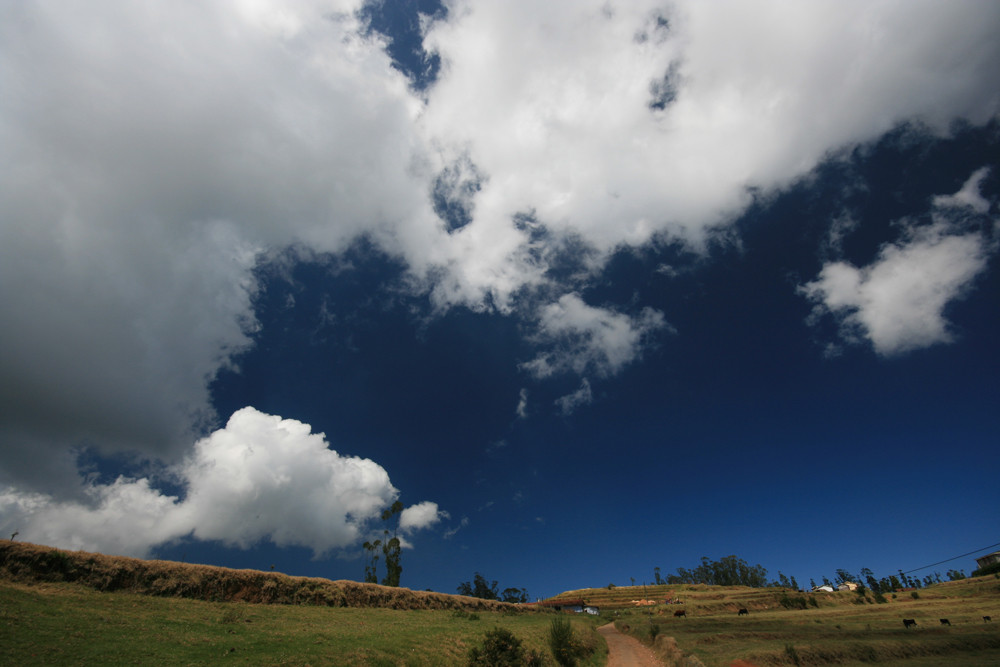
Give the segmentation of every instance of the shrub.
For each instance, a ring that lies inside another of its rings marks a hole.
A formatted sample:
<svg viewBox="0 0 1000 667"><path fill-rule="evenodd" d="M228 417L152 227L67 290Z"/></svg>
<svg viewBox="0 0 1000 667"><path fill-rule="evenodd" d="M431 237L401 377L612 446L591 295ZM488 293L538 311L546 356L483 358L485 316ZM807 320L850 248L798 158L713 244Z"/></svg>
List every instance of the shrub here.
<svg viewBox="0 0 1000 667"><path fill-rule="evenodd" d="M792 644L787 644L785 647L785 653L789 660L795 665L801 665L801 662L796 650Z"/></svg>
<svg viewBox="0 0 1000 667"><path fill-rule="evenodd" d="M808 602L806 596L799 596L791 597L785 593L778 599L781 606L787 609L806 609ZM814 598L812 601L815 607L816 605Z"/></svg>
<svg viewBox="0 0 1000 667"><path fill-rule="evenodd" d="M912 591L911 593L911 597L914 599L919 599L920 597L919 593L916 591Z"/></svg>
<svg viewBox="0 0 1000 667"><path fill-rule="evenodd" d="M574 635L570 621L563 615L552 620L549 632L549 644L558 664L564 667L571 667L577 664L577 660L585 654L586 650Z"/></svg>
<svg viewBox="0 0 1000 667"><path fill-rule="evenodd" d="M472 667L541 667L543 663L542 656L534 650L525 651L521 641L512 632L506 629L498 627L486 632L482 646L470 649L467 666Z"/></svg>
<svg viewBox="0 0 1000 667"><path fill-rule="evenodd" d="M992 563L980 568L974 570L971 574L972 577L994 574L1000 573L1000 563Z"/></svg>

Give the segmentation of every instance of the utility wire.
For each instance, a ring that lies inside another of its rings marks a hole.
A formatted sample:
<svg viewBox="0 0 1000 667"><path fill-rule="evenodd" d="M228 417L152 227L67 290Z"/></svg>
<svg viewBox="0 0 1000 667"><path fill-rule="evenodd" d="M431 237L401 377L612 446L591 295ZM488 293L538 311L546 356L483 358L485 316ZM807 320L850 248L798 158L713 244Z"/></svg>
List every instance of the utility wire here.
<svg viewBox="0 0 1000 667"><path fill-rule="evenodd" d="M908 574L955 560L989 549L1000 546L1000 542L989 546L966 553L958 556L935 563L906 571L902 574Z"/></svg>

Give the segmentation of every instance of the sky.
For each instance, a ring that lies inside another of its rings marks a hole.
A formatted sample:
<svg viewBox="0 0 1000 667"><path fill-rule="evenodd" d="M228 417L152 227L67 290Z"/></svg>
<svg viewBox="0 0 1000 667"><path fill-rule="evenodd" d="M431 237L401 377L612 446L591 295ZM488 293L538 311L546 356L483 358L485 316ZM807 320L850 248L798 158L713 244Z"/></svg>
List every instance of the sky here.
<svg viewBox="0 0 1000 667"><path fill-rule="evenodd" d="M23 0L0 9L0 536L70 549L361 581L364 543L392 530L402 538L402 586L451 592L476 574L542 598L578 588L639 583L731 554L805 582L867 567L880 576L964 569L1000 542L1000 382L1000 39L1000 3L980 1L724 1L212 0L157 2ZM387 524L380 515L398 499L406 509Z"/></svg>

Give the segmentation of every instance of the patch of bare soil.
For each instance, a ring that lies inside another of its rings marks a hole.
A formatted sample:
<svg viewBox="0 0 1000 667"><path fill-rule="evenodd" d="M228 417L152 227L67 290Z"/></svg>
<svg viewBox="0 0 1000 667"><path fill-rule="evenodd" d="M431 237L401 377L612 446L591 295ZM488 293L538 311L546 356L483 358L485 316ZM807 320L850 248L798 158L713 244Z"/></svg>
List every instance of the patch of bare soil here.
<svg viewBox="0 0 1000 667"><path fill-rule="evenodd" d="M603 636L607 643L609 652L608 657L607 667L665 667L665 663L660 660L651 649L632 637L622 634L615 627L613 622L598 628L598 632Z"/></svg>

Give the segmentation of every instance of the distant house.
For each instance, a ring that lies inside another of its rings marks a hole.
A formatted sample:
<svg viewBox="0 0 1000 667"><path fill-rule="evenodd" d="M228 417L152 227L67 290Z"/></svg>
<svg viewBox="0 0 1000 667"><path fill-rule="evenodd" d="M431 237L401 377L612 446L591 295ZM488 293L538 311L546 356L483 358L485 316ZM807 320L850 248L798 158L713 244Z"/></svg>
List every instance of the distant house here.
<svg viewBox="0 0 1000 667"><path fill-rule="evenodd" d="M552 608L558 611L578 613L583 613L589 608L597 609L594 607L588 607L583 599L557 599L555 600L548 600L537 603L539 606Z"/></svg>
<svg viewBox="0 0 1000 667"><path fill-rule="evenodd" d="M813 588L810 592L834 592L834 588L830 585L821 585Z"/></svg>
<svg viewBox="0 0 1000 667"><path fill-rule="evenodd" d="M979 570L989 565L996 563L1000 563L1000 551L997 551L978 558L976 560Z"/></svg>
<svg viewBox="0 0 1000 667"><path fill-rule="evenodd" d="M837 586L837 591L856 591L858 588L858 584L853 582L846 581Z"/></svg>
<svg viewBox="0 0 1000 667"><path fill-rule="evenodd" d="M599 615L600 613L599 608L595 606L588 605L583 608L583 612L592 615Z"/></svg>

